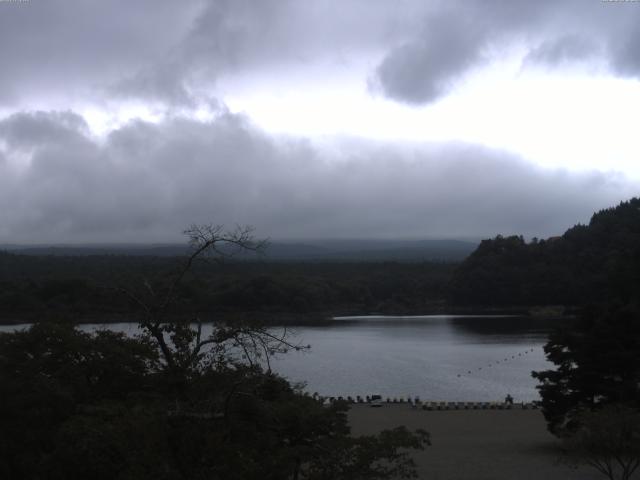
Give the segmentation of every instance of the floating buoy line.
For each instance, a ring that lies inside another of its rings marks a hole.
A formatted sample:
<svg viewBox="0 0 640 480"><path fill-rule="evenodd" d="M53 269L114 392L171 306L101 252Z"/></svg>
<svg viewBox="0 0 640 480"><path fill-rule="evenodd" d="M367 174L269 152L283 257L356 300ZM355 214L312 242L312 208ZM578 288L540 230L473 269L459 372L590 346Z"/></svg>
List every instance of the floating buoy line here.
<svg viewBox="0 0 640 480"><path fill-rule="evenodd" d="M531 348L527 348L526 350L518 352L506 357L503 359L499 359L482 366L474 367L473 369L469 369L462 373L458 373L456 376L459 378L472 375L484 369L482 367L488 368L492 368L509 362L516 359L521 358L535 351L535 347Z"/></svg>

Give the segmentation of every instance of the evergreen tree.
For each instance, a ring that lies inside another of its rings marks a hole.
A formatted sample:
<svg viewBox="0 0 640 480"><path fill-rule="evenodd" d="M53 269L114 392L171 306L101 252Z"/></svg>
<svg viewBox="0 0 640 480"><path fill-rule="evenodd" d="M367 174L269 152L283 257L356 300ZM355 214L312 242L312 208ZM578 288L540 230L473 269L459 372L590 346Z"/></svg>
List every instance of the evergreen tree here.
<svg viewBox="0 0 640 480"><path fill-rule="evenodd" d="M593 410L608 404L624 404L640 408L640 312L637 307L629 306L587 307L575 326L560 329L551 335L544 349L548 360L556 365L556 369L532 373L541 382L538 387L542 400L543 412L551 432L558 434L569 432L576 426L576 415L583 409Z"/></svg>

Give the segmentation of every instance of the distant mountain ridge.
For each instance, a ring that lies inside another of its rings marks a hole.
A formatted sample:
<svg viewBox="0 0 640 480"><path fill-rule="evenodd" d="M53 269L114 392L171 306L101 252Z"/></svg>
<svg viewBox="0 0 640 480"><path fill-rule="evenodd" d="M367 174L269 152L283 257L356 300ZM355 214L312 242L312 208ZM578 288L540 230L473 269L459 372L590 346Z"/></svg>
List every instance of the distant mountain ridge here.
<svg viewBox="0 0 640 480"><path fill-rule="evenodd" d="M242 260L293 261L461 261L476 248L477 243L460 240L319 240L298 243L290 242L270 242L264 254L244 253L237 254L235 258ZM181 256L188 252L188 246L179 244L158 244L154 245L126 244L106 245L40 245L34 246L0 245L0 249L13 253L26 255L55 256L120 255L133 256L156 256L160 257Z"/></svg>

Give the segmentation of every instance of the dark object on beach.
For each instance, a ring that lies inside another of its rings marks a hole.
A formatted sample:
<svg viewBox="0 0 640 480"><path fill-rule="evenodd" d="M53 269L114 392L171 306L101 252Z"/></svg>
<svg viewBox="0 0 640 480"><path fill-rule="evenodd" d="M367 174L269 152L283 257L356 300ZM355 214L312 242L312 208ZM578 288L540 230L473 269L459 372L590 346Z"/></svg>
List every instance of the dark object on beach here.
<svg viewBox="0 0 640 480"><path fill-rule="evenodd" d="M504 402L506 404L513 405L514 401L513 397L509 394L506 395Z"/></svg>

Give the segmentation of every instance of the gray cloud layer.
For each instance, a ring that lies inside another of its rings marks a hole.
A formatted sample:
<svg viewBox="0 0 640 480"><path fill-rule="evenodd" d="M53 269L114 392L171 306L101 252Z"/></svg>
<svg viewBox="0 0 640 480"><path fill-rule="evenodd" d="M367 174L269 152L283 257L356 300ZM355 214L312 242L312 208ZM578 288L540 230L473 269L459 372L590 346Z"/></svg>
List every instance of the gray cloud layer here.
<svg viewBox="0 0 640 480"><path fill-rule="evenodd" d="M587 220L591 212L637 193L636 186L613 174L578 174L540 169L507 154L471 145L397 145L349 141L326 150L302 139L271 138L240 117L226 113L215 97L215 82L225 74L277 71L284 76L291 65L304 66L320 60L339 65L384 56L371 75L384 94L399 101L420 105L445 95L461 76L487 62L504 45L519 44L526 52L523 65L552 67L576 61L604 60L615 74L637 77L640 71L640 6L633 3L568 0L471 0L467 1L379 0L188 0L159 2L155 0L32 0L28 2L0 2L0 109L16 112L0 121L0 242L149 241L172 240L191 222L249 223L256 226L260 234L276 237L425 237L493 235L500 232L543 236L560 232L575 222ZM134 121L102 138L93 137L85 119L72 111L48 111L48 104L87 103L98 109L126 97L170 107L192 107L205 102L220 114L214 121L203 122L170 114L157 124ZM22 111L38 104L41 112Z"/></svg>
<svg viewBox="0 0 640 480"><path fill-rule="evenodd" d="M492 236L500 232L544 236L558 233L578 221L586 221L593 210L611 205L638 192L621 178L599 174L573 174L539 169L505 154L470 145L445 144L404 146L351 141L341 147L350 154L339 159L331 158L301 139L270 139L241 117L224 113L209 123L174 117L158 124L132 122L100 141L89 137L83 118L72 112L17 113L0 123L0 242L138 241L175 240L187 224L205 222L254 224L260 235L278 238L326 237L411 237Z"/></svg>
<svg viewBox="0 0 640 480"><path fill-rule="evenodd" d="M0 41L4 48L0 49L0 63L4 71L0 81L0 105L19 105L22 100L36 98L44 92L48 97L98 95L108 99L114 96L131 97L187 106L206 92L221 74L305 63L328 57L336 61L345 61L354 53L380 47L400 34L411 20L414 10L425 10L413 0L399 0L391 11L387 0L353 0L349 2L318 0L192 0L169 1L143 0L133 2L124 0L31 0L27 2L0 2Z"/></svg>
<svg viewBox="0 0 640 480"><path fill-rule="evenodd" d="M390 49L375 71L373 82L387 96L402 102L419 104L433 101L447 93L456 82L472 68L484 66L491 58L489 52L503 52L514 45L520 44L530 52L525 57L525 65L537 64L554 67L572 62L596 58L603 60L616 75L640 77L640 8L632 2L612 2L573 0L558 1L472 0L465 2L450 2L425 17L421 29L410 34L406 40Z"/></svg>
<svg viewBox="0 0 640 480"><path fill-rule="evenodd" d="M539 63L550 65L600 56L616 74L637 77L640 72L640 7L635 2L604 2L597 0L472 0L455 2L439 0L352 0L348 2L333 0L197 0L165 1L32 0L28 2L0 2L0 43L0 64L4 69L0 82L0 105L18 104L26 98L38 98L44 91L48 97L92 95L130 97L188 106L201 98L208 99L217 78L226 73L278 68L321 60L348 62L368 54L387 52L371 77L384 94L401 102L426 103L446 94L454 83L472 68L484 65L491 54L517 42L530 51L526 64Z"/></svg>
<svg viewBox="0 0 640 480"><path fill-rule="evenodd" d="M41 100L59 94L75 96L98 90L105 85L146 65L161 62L170 48L179 41L197 13L195 2L188 0L177 2L159 2L154 0L126 1L32 0L28 2L0 2L0 63L4 72L0 79L0 105L14 105L25 99Z"/></svg>

